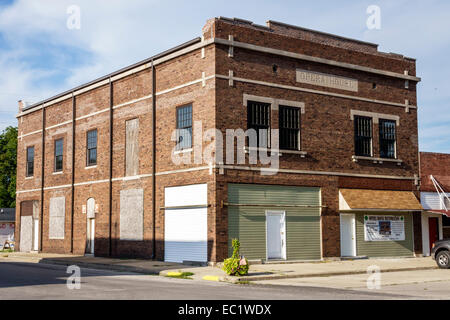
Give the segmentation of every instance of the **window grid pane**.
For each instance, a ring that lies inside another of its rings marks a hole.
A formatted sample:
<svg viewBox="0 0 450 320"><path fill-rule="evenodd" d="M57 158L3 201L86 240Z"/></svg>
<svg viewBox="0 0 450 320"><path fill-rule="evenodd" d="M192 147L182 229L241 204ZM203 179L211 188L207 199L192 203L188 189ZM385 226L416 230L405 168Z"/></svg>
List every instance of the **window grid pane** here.
<svg viewBox="0 0 450 320"><path fill-rule="evenodd" d="M177 150L187 149L192 147L192 105L186 105L188 106L178 107L176 111L177 113L177 121L176 125L177 125Z"/></svg>
<svg viewBox="0 0 450 320"><path fill-rule="evenodd" d="M63 139L60 139L55 141L55 171L62 171L63 169Z"/></svg>
<svg viewBox="0 0 450 320"><path fill-rule="evenodd" d="M270 104L258 102L248 101L248 108L247 112L248 122L248 129L254 129L257 134L257 147L268 147L268 139L270 124ZM259 130L266 130L262 132Z"/></svg>
<svg viewBox="0 0 450 320"><path fill-rule="evenodd" d="M291 107L285 106L280 106L279 113L280 142L280 149L295 150L299 150L299 144L300 122L300 113L298 108Z"/></svg>
<svg viewBox="0 0 450 320"><path fill-rule="evenodd" d="M97 130L92 130L87 132L87 165L96 165L97 163Z"/></svg>
<svg viewBox="0 0 450 320"><path fill-rule="evenodd" d="M380 157L385 158L395 158L395 153L396 131L396 122L389 120L380 120L379 127L380 133L379 131L380 137Z"/></svg>
<svg viewBox="0 0 450 320"><path fill-rule="evenodd" d="M358 116L354 118L355 134L355 151L356 155L361 156L365 156L369 157L372 156L372 118Z"/></svg>
<svg viewBox="0 0 450 320"><path fill-rule="evenodd" d="M26 172L26 176L33 176L34 172L34 147L28 147L27 150L27 159Z"/></svg>

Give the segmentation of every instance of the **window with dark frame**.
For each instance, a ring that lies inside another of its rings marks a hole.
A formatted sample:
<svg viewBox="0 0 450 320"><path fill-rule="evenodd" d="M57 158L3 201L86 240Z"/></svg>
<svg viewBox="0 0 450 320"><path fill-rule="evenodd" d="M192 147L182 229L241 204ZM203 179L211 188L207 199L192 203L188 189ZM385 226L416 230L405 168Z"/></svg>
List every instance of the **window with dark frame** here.
<svg viewBox="0 0 450 320"><path fill-rule="evenodd" d="M26 176L29 177L33 176L34 174L34 146L30 147L27 147L27 155L26 172Z"/></svg>
<svg viewBox="0 0 450 320"><path fill-rule="evenodd" d="M270 104L260 102L248 101L247 106L247 113L248 129L254 129L257 135L257 147L265 148L269 146L270 115ZM256 146L249 146L252 147L256 147Z"/></svg>
<svg viewBox="0 0 450 320"><path fill-rule="evenodd" d="M380 153L380 158L389 158L394 159L396 156L396 121L380 119L379 121Z"/></svg>
<svg viewBox="0 0 450 320"><path fill-rule="evenodd" d="M354 119L355 144L355 155L360 156L372 157L372 118L368 117L359 116L355 116Z"/></svg>
<svg viewBox="0 0 450 320"><path fill-rule="evenodd" d="M97 165L97 131L95 128L94 130L88 131L87 134L87 166Z"/></svg>
<svg viewBox="0 0 450 320"><path fill-rule="evenodd" d="M447 215L442 215L442 223L443 227L447 227L450 228L450 217L445 216Z"/></svg>
<svg viewBox="0 0 450 320"><path fill-rule="evenodd" d="M55 141L54 148L55 166L54 170L55 172L59 172L63 171L63 139L59 139Z"/></svg>
<svg viewBox="0 0 450 320"><path fill-rule="evenodd" d="M177 140L177 150L188 149L192 147L192 105L187 105L185 106L181 106L176 109L176 118Z"/></svg>
<svg viewBox="0 0 450 320"><path fill-rule="evenodd" d="M279 106L279 118L280 140L280 149L289 150L300 150L300 109L295 107L283 106Z"/></svg>

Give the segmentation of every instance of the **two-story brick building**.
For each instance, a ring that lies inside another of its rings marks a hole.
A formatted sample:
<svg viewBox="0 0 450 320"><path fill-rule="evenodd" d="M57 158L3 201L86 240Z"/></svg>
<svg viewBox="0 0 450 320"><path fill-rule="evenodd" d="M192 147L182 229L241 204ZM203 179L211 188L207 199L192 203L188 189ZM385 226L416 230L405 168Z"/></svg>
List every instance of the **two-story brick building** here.
<svg viewBox="0 0 450 320"><path fill-rule="evenodd" d="M353 256L410 256L421 250L420 205L417 199L419 178L416 86L420 79L416 75L415 60L398 54L378 52L377 45L272 21L263 26L244 20L219 17L208 20L202 31L202 36L158 55L33 105L20 104L17 191L17 245L21 250L153 258L169 261L221 261L229 255L231 238L240 238L242 254L252 260L263 259L314 260L326 257ZM255 139L249 134L242 140L239 130L263 130Z"/></svg>

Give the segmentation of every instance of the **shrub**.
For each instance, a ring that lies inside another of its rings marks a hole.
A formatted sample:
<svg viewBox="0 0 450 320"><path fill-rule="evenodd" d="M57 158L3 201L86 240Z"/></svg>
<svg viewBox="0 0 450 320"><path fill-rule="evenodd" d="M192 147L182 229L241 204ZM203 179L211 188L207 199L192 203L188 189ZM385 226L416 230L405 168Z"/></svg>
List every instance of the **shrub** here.
<svg viewBox="0 0 450 320"><path fill-rule="evenodd" d="M248 260L244 257L239 255L240 243L238 239L233 239L232 242L233 252L232 257L224 260L223 269L228 275L236 276L240 276L247 275L249 269Z"/></svg>

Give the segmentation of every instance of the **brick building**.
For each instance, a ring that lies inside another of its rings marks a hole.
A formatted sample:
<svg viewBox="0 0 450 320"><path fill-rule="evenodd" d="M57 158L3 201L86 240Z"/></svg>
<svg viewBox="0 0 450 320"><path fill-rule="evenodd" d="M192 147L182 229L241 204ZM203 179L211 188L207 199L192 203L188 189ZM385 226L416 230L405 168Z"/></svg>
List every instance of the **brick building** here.
<svg viewBox="0 0 450 320"><path fill-rule="evenodd" d="M420 79L416 75L415 60L398 54L378 52L377 45L271 21L265 27L245 20L219 17L208 20L200 37L148 59L33 105L19 104L19 126L16 246L23 250L40 250L46 252L144 257L170 261L220 261L228 256L232 237L241 239L241 253L253 260L264 259L312 260L340 256L408 256L421 251L420 206L418 202L419 172L416 86ZM229 130L254 129L268 133L238 141ZM228 133L236 142L231 150L220 146ZM250 160L256 154L257 162Z"/></svg>
<svg viewBox="0 0 450 320"><path fill-rule="evenodd" d="M420 152L420 172L421 182L420 195L421 203L424 209L421 222L422 228L423 255L430 255L431 250L431 246L435 241L446 238L450 238L450 154L424 152ZM433 183L431 176L436 180Z"/></svg>

